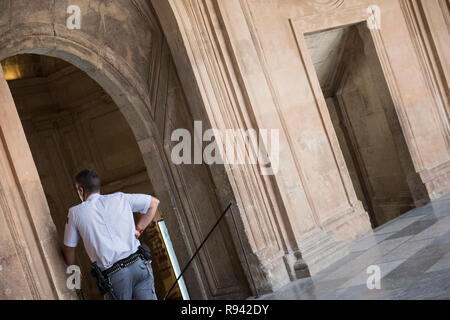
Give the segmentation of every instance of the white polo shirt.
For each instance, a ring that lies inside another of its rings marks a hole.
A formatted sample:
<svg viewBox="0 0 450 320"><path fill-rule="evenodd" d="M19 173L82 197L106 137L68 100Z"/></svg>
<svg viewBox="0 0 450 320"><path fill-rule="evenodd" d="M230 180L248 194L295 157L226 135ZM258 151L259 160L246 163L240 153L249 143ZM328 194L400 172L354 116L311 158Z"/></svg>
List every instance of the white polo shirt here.
<svg viewBox="0 0 450 320"><path fill-rule="evenodd" d="M104 270L110 267L116 262L127 257L138 250L140 243L135 236L135 224L133 216L133 212L137 212L146 214L149 209L152 197L148 195L136 194L115 193L110 195L93 194L84 202L74 207L70 208L65 228L64 243L67 247L76 247L81 236L88 255L92 262L96 261L100 268Z"/></svg>

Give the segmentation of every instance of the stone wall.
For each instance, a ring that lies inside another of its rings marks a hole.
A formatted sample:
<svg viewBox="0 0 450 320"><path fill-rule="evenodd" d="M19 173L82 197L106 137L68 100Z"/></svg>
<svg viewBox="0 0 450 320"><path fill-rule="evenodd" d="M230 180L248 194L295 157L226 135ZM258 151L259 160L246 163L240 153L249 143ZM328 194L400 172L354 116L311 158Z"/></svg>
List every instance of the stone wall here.
<svg viewBox="0 0 450 320"><path fill-rule="evenodd" d="M305 41L305 34L369 20L368 5L377 5L381 11L381 28L370 31L414 167L426 187L429 198L437 198L450 189L450 152L448 86L448 7L444 0L329 0L199 0L69 1L80 5L86 23L81 30L69 31L65 25L67 1L19 1L0 1L0 60L21 52L39 53L63 58L86 72L106 90L122 112L133 130L157 196L162 200L162 206L181 264L187 260L220 213L232 201L236 201L235 215L246 253L238 250L239 242L228 220L186 276L192 298L244 297L256 292L248 285L253 278L259 293L275 290L295 279L318 271L340 257L340 249L345 243L371 231L369 217L358 198ZM170 133L179 126L192 130L193 119L204 121L204 128L278 129L280 134L280 170L275 176L262 176L259 165L175 166L170 162ZM249 259L251 270L244 269L245 257Z"/></svg>
<svg viewBox="0 0 450 320"><path fill-rule="evenodd" d="M236 127L262 129L280 129L281 171L271 179L254 177L251 168L246 168L244 174L229 166L231 184L242 205L243 226L250 235L250 249L261 258L262 269L267 271L268 286L275 288L281 283L305 274L303 257L310 251L321 252L321 248L314 248L315 237L324 232L332 235L336 240L346 242L370 231L369 218L355 192L305 40L305 34L356 23L366 23L370 18L367 8L371 5L379 6L381 17L381 28L370 31L393 102L399 122L414 167L413 180L418 172L427 189L426 198L436 198L449 190L449 167L448 72L448 62L443 58L447 49L444 44L448 36L448 8L444 1L386 0L371 1L349 0L324 1L308 0L252 0L162 1L154 0L153 3L173 54L189 101L203 104L215 128ZM247 199L260 199L257 204L246 206ZM271 220L273 229L265 222ZM431 33L426 25L433 25ZM283 273L283 263L288 273ZM428 22L431 16L435 22Z"/></svg>

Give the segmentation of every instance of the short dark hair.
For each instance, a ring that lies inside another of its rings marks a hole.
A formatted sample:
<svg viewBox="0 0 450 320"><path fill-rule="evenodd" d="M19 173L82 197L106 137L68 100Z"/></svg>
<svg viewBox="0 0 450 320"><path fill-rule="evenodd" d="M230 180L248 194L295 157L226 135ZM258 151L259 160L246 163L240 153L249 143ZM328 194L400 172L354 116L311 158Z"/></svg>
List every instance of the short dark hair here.
<svg viewBox="0 0 450 320"><path fill-rule="evenodd" d="M101 180L99 175L97 171L89 169L85 169L77 174L75 178L76 183L80 186L87 192L89 193L96 192L100 191L101 185Z"/></svg>

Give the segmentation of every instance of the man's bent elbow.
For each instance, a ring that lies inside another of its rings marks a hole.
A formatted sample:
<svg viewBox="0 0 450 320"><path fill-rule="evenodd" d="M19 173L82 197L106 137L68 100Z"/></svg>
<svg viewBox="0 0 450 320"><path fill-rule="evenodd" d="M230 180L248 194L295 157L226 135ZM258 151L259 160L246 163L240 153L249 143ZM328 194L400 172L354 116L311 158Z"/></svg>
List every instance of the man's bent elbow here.
<svg viewBox="0 0 450 320"><path fill-rule="evenodd" d="M152 197L151 202L150 208L151 207L158 207L160 203L160 200L155 197Z"/></svg>

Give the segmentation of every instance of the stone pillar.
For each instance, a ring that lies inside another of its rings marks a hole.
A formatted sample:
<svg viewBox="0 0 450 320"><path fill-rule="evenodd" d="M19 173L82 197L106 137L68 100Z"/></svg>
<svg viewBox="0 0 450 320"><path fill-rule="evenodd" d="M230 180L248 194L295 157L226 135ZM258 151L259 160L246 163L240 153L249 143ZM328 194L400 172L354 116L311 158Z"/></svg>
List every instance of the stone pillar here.
<svg viewBox="0 0 450 320"><path fill-rule="evenodd" d="M0 288L0 300L7 299L76 299L75 291L69 291L66 286L65 266L63 261L61 248L40 181L17 111L2 70L0 66Z"/></svg>
<svg viewBox="0 0 450 320"><path fill-rule="evenodd" d="M400 4L420 66L420 70L422 74L429 98L429 105L435 114L435 124L432 131L438 131L444 140L442 145L437 145L440 141L429 139L434 143L429 145L441 150L441 155L437 153L425 163L420 164L416 168L427 188L431 199L436 199L450 190L450 109L449 94L450 64L449 60L450 50L448 46L450 39L450 15L447 3L443 0L430 1L418 0L399 0Z"/></svg>
<svg viewBox="0 0 450 320"><path fill-rule="evenodd" d="M258 47L255 31L249 25L249 12L241 7L242 2L232 0L228 1L187 1L153 2L168 41L190 105L203 105L207 112L208 121L213 128L222 129L237 128L246 130L276 129L280 135L280 170L273 176L263 177L259 167L245 166L238 167L225 165L239 208L239 215L251 257L252 267L257 279L257 286L262 290L275 290L291 280L309 275L309 271L300 251L318 251L315 244L322 243L331 248L330 243L324 239L328 236L323 230L318 216L317 199L313 199L316 190L311 190L307 169L298 157L287 121L293 123L300 120L301 113L292 113L289 119L281 115L282 104L270 78L267 67ZM362 220L353 236L359 235L370 229L367 217L361 216ZM364 214L361 206L355 201L357 215ZM331 156L319 160L334 163ZM340 176L335 167L335 176Z"/></svg>
<svg viewBox="0 0 450 320"><path fill-rule="evenodd" d="M253 120L255 111L247 104L247 92L240 87L241 76L234 73L234 57L228 55L225 39L226 35L220 30L219 21L221 17L217 15L216 9L211 1L204 3L200 1L174 1L164 2L156 0L152 2L159 17L170 47L190 106L204 106L207 118L203 118L193 111L194 116L203 120L210 127L221 130L228 129L275 129L279 127L262 126ZM244 165L240 166L224 165L231 184L234 197L239 207L235 212L251 265L251 276L244 267L249 283L251 277L255 278L258 293L276 290L297 277L307 276L309 272L302 258L296 242L295 230L289 221L283 199L284 195L275 181L279 176L262 176L260 166ZM308 206L304 197L298 199L296 211L299 215L310 215ZM305 219L305 224L297 227L309 229L314 228L314 224L308 223L309 219ZM235 18L240 22L242 12L237 11ZM241 264L245 266L245 257L240 253ZM212 22L198 25L194 21L211 21ZM204 57L223 56L222 58L210 60ZM205 34L209 34L218 41L210 41ZM246 138L242 135L238 135L238 139L241 143ZM296 187L299 181L292 178L292 183ZM222 77L221 70L226 70L227 77ZM291 167L295 164L286 162L286 166ZM265 92L266 86L259 92ZM234 237L237 246L239 241Z"/></svg>

